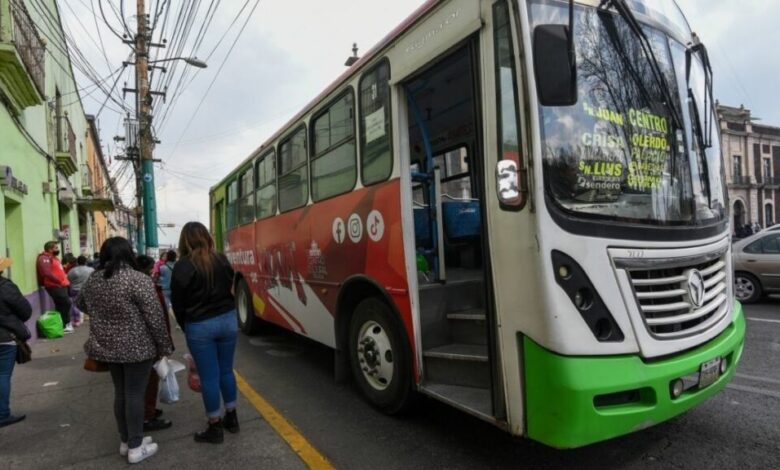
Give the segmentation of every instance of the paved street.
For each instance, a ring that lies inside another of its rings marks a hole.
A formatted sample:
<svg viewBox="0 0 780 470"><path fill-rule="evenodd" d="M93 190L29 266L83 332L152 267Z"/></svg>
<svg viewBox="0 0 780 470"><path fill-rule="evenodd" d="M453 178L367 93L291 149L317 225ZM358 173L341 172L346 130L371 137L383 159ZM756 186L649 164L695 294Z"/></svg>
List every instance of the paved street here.
<svg viewBox="0 0 780 470"><path fill-rule="evenodd" d="M332 354L328 349L284 333L261 337L241 339L237 367L253 386L284 413L319 450L338 468L552 468L775 468L780 467L780 298L763 304L747 306L747 344L737 377L727 390L693 411L676 419L635 434L578 450L562 452L525 440L514 438L492 426L432 400L424 399L412 415L402 418L386 417L367 406L351 385L334 385L332 377Z"/></svg>
<svg viewBox="0 0 780 470"><path fill-rule="evenodd" d="M331 350L279 330L252 338L240 336L236 368L250 387L265 399L337 468L618 468L778 468L780 459L780 298L746 308L748 323L746 350L735 381L721 394L686 415L638 433L582 449L562 452L525 440L513 438L498 429L432 400L422 399L413 414L402 418L386 417L366 405L351 384L337 385L333 380ZM84 329L62 340L41 342L35 346L35 361L16 370L12 403L17 411L29 414L26 422L0 431L1 468L111 468L125 465L116 454L109 377L82 371L83 353L79 350L86 333ZM182 403L164 407L175 427L153 434L162 447L160 453L143 466L150 468L213 468L214 458L233 469L242 465L254 468L304 468L304 462L243 396L241 402L242 432L237 436L227 435L224 446L195 445L190 434L202 424L200 397L184 388ZM179 337L179 352L184 351Z"/></svg>

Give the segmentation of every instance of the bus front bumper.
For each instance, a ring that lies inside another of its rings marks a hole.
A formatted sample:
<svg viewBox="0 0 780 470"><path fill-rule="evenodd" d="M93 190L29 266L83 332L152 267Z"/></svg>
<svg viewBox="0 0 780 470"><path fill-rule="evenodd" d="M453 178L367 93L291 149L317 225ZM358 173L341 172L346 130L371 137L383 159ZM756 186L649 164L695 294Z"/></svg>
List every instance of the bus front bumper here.
<svg viewBox="0 0 780 470"><path fill-rule="evenodd" d="M718 336L695 349L661 360L645 362L638 356L576 357L561 356L545 350L526 336L524 342L527 437L557 448L573 448L616 437L646 428L674 417L701 403L725 387L732 377L742 354L745 331L745 321L741 305L735 302L733 322ZM701 365L717 357L726 358L727 368L714 383L700 389L696 383ZM680 377L695 381L677 398L672 398L670 390L672 383Z"/></svg>

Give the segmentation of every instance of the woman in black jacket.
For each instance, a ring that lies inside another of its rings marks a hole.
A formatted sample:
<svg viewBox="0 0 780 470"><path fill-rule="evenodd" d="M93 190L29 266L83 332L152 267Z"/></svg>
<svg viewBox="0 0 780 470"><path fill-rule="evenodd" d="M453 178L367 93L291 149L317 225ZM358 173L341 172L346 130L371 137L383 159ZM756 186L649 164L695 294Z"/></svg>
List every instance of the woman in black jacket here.
<svg viewBox="0 0 780 470"><path fill-rule="evenodd" d="M122 237L111 237L103 243L100 253L100 269L91 275L81 290L77 302L78 308L90 315L89 336L84 348L88 357L101 362L107 363L115 389L114 412L121 440L119 454L127 457L129 463L137 463L155 454L159 446L143 436L144 406L145 391L154 360L172 354L173 346L166 328L164 314L150 277L135 270L135 260L130 243Z"/></svg>
<svg viewBox="0 0 780 470"><path fill-rule="evenodd" d="M28 340L31 336L24 323L30 318L32 311L31 306L14 283L2 276L2 272L12 265L13 261L9 258L0 257L0 427L11 425L23 420L26 415L11 415L10 407L11 378L15 363L17 348L14 338L23 341Z"/></svg>
<svg viewBox="0 0 780 470"><path fill-rule="evenodd" d="M237 392L236 381L233 371L233 364L238 328L234 299L232 292L234 272L225 256L216 252L213 240L205 226L197 222L189 222L182 229L179 245L180 260L174 265L171 282L171 299L176 320L184 331L188 346L196 364L201 380L202 396L208 419L208 428L203 432L195 433L195 442L223 443L223 427L233 434L240 430L236 412ZM225 413L223 422L221 405L224 400Z"/></svg>

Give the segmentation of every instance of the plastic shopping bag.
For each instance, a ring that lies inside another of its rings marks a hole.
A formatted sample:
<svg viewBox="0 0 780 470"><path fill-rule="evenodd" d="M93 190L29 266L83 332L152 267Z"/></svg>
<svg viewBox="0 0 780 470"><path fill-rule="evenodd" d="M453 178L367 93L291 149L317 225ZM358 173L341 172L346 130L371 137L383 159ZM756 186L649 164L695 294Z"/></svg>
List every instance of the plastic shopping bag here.
<svg viewBox="0 0 780 470"><path fill-rule="evenodd" d="M177 372L185 369L185 365L180 362L163 357L154 367L161 379L159 390L159 401L163 403L170 404L177 403L180 399L180 391L176 375Z"/></svg>
<svg viewBox="0 0 780 470"><path fill-rule="evenodd" d="M64 326L60 314L56 311L47 311L38 318L36 323L41 336L52 339L53 338L59 338L63 336Z"/></svg>
<svg viewBox="0 0 780 470"><path fill-rule="evenodd" d="M188 385L191 390L200 394L201 390L201 383L200 379L194 359L190 354L185 354L183 358L187 361L188 369Z"/></svg>

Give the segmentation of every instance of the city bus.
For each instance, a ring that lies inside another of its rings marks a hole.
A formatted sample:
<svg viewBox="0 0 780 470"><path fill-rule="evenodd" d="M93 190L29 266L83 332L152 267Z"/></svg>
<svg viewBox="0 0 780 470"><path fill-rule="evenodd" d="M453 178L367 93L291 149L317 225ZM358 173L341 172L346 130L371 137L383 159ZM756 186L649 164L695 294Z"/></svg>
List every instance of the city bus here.
<svg viewBox="0 0 780 470"><path fill-rule="evenodd" d="M745 319L734 294L726 197L712 95L712 73L706 51L674 1L444 0L426 2L210 190L211 226L217 244L236 269L237 318L244 333L255 334L270 322L334 349L336 380L350 379L369 403L387 414L405 411L415 395L425 394L516 434L559 448L573 448L638 431L681 414L721 391L732 377L743 350Z"/></svg>

